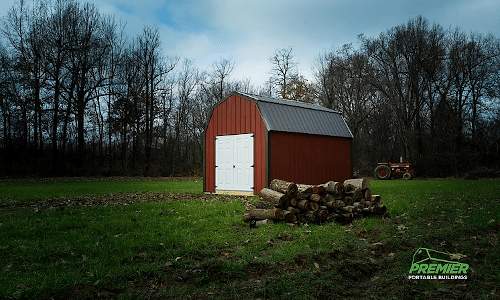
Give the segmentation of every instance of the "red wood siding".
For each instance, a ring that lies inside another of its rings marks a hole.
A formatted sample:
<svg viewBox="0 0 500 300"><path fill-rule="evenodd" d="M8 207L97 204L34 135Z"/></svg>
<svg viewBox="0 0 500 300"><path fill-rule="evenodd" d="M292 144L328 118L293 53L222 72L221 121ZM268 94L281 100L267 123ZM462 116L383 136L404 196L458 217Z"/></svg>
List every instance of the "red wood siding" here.
<svg viewBox="0 0 500 300"><path fill-rule="evenodd" d="M254 102L238 96L233 95L215 107L205 133L205 160L204 191L215 192L215 137L221 135L229 135L249 133L254 133L254 189L255 193L259 193L261 189L266 186L265 173L265 126L258 110Z"/></svg>
<svg viewBox="0 0 500 300"><path fill-rule="evenodd" d="M311 184L317 184L324 183L331 180L338 181L342 181L351 178L350 151L351 139L325 136L310 135L297 133L269 132L269 165L270 171L269 181L277 178L298 183Z"/></svg>

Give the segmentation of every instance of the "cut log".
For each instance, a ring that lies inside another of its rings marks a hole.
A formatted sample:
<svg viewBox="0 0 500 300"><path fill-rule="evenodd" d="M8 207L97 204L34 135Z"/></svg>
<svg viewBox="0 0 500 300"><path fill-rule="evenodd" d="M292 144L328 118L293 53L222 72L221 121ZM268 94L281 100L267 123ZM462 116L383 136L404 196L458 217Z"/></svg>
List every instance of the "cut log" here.
<svg viewBox="0 0 500 300"><path fill-rule="evenodd" d="M366 206L362 203L360 202L357 202L353 203L353 205L354 207L360 209L362 209Z"/></svg>
<svg viewBox="0 0 500 300"><path fill-rule="evenodd" d="M298 190L297 186L295 183L282 180L278 179L273 179L275 180L272 180L269 187L274 190L288 195L291 198L295 198L297 194Z"/></svg>
<svg viewBox="0 0 500 300"><path fill-rule="evenodd" d="M298 191L297 196L297 197L299 200L303 200L309 198L313 193L313 186L311 185L301 184L297 184Z"/></svg>
<svg viewBox="0 0 500 300"><path fill-rule="evenodd" d="M335 198L337 197L331 194L327 194L324 200L324 202L326 202L338 200L339 199Z"/></svg>
<svg viewBox="0 0 500 300"><path fill-rule="evenodd" d="M290 206L297 206L298 199L297 198L294 198L290 199Z"/></svg>
<svg viewBox="0 0 500 300"><path fill-rule="evenodd" d="M352 194L352 198L353 197L355 202L360 200L360 199L364 197L364 192L360 189L355 189L354 193Z"/></svg>
<svg viewBox="0 0 500 300"><path fill-rule="evenodd" d="M371 190L369 188L364 191L364 196L363 198L367 200L370 200L372 196Z"/></svg>
<svg viewBox="0 0 500 300"><path fill-rule="evenodd" d="M342 210L345 212L349 212L349 213L353 211L354 206L346 206L342 207Z"/></svg>
<svg viewBox="0 0 500 300"><path fill-rule="evenodd" d="M279 208L276 208L272 209L253 209L246 212L254 219L257 220L272 219L279 220L283 220L285 216L285 214L283 210Z"/></svg>
<svg viewBox="0 0 500 300"><path fill-rule="evenodd" d="M330 200L332 201L328 201L325 203L327 207L331 208L335 208L337 207L336 204L336 200Z"/></svg>
<svg viewBox="0 0 500 300"><path fill-rule="evenodd" d="M322 198L319 194L312 194L309 199L314 202L319 203Z"/></svg>
<svg viewBox="0 0 500 300"><path fill-rule="evenodd" d="M271 202L260 200L259 200L255 203L255 207L259 209L270 209L275 208L275 204Z"/></svg>
<svg viewBox="0 0 500 300"><path fill-rule="evenodd" d="M250 222L250 227L259 227L266 224L272 224L275 222L271 219L266 219L262 220L252 220L251 224Z"/></svg>
<svg viewBox="0 0 500 300"><path fill-rule="evenodd" d="M288 223L294 222L293 221L294 217L295 217L294 213L293 213L289 211L284 211L285 215L284 220Z"/></svg>
<svg viewBox="0 0 500 300"><path fill-rule="evenodd" d="M372 195L371 200L372 203L379 203L381 199L380 195Z"/></svg>
<svg viewBox="0 0 500 300"><path fill-rule="evenodd" d="M387 209L385 205L377 205L373 207L373 213L377 214L378 215L384 215L387 211Z"/></svg>
<svg viewBox="0 0 500 300"><path fill-rule="evenodd" d="M353 197L351 196L347 196L345 197L344 197L343 201L344 201L346 205L352 205L355 201Z"/></svg>
<svg viewBox="0 0 500 300"><path fill-rule="evenodd" d="M314 211L318 211L320 206L319 205L318 203L314 202L309 202L309 206L310 210Z"/></svg>
<svg viewBox="0 0 500 300"><path fill-rule="evenodd" d="M284 209L282 208L286 208L287 203L289 200L289 196L285 194L278 192L268 188L263 188L260 192L260 196L261 196L263 200L270 202L274 204L278 207Z"/></svg>
<svg viewBox="0 0 500 300"><path fill-rule="evenodd" d="M333 222L337 220L335 219L337 219L339 215L334 213L332 214L330 214L327 218L327 222Z"/></svg>
<svg viewBox="0 0 500 300"><path fill-rule="evenodd" d="M337 208L341 208L345 206L346 205L344 201L342 200L336 200L336 206Z"/></svg>
<svg viewBox="0 0 500 300"><path fill-rule="evenodd" d="M318 185L317 186L313 186L313 194L317 194L321 196L319 197L325 197L327 193L326 188L324 186Z"/></svg>
<svg viewBox="0 0 500 300"><path fill-rule="evenodd" d="M309 205L309 201L307 200L299 200L297 203L297 207L301 209L302 210L309 210L310 206Z"/></svg>
<svg viewBox="0 0 500 300"><path fill-rule="evenodd" d="M315 211L307 211L303 214L304 216L304 217L307 221L312 223L316 222L318 213Z"/></svg>
<svg viewBox="0 0 500 300"><path fill-rule="evenodd" d="M247 212L243 215L243 220L244 222L248 222L253 220L253 217L249 214L251 213Z"/></svg>
<svg viewBox="0 0 500 300"><path fill-rule="evenodd" d="M329 215L329 214L328 210L321 210L318 212L318 216L320 220L327 220L327 219Z"/></svg>
<svg viewBox="0 0 500 300"><path fill-rule="evenodd" d="M340 182L339 182L330 181L326 183L321 185L321 186L325 187L327 193L330 194L338 195L344 193L344 184Z"/></svg>
<svg viewBox="0 0 500 300"><path fill-rule="evenodd" d="M357 189L365 190L370 188L369 180L367 179L348 179L344 181L344 184L345 186L350 185L354 186Z"/></svg>
<svg viewBox="0 0 500 300"><path fill-rule="evenodd" d="M344 193L348 194L352 194L356 188L354 185L350 184L344 184L344 189L345 189Z"/></svg>

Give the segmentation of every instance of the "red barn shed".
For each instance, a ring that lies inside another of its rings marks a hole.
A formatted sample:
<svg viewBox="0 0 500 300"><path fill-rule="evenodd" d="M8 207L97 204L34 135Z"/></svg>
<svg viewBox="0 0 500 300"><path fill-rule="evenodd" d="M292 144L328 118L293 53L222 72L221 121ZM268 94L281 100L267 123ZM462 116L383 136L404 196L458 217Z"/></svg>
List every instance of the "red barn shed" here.
<svg viewBox="0 0 500 300"><path fill-rule="evenodd" d="M263 188L269 186L271 180L276 178L297 183L318 184L332 180L341 181L352 177L351 154L351 146L352 134L341 114L332 110L316 105L288 100L271 98L244 93L236 92L214 106L204 136L204 178L203 187L205 192L226 191L246 191L257 193Z"/></svg>

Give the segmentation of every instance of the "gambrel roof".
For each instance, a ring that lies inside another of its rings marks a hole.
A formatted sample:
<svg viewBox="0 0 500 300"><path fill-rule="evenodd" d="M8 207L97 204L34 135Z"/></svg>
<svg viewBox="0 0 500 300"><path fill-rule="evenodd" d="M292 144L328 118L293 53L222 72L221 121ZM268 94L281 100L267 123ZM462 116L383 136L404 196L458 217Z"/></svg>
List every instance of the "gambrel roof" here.
<svg viewBox="0 0 500 300"><path fill-rule="evenodd" d="M354 138L344 118L340 113L318 105L291 100L280 99L238 92L234 92L230 95L237 95L252 101L256 104L268 131L276 131L338 137Z"/></svg>

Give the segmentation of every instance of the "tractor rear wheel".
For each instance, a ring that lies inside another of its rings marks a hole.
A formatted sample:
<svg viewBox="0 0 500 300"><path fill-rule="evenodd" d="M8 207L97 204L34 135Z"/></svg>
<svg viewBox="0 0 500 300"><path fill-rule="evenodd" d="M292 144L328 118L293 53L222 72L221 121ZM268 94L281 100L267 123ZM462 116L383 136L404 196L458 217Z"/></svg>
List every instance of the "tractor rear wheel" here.
<svg viewBox="0 0 500 300"><path fill-rule="evenodd" d="M391 175L391 172L388 166L384 165L379 165L375 170L375 172L374 172L377 179L381 180L385 180L390 179Z"/></svg>

